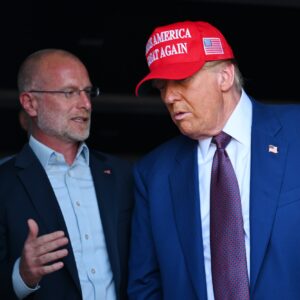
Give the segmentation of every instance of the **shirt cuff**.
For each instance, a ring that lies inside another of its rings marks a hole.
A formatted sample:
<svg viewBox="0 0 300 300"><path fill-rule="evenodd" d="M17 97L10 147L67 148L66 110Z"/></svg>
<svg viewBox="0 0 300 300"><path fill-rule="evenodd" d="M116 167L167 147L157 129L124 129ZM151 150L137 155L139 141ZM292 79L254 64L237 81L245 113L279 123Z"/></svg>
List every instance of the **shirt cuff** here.
<svg viewBox="0 0 300 300"><path fill-rule="evenodd" d="M26 285L23 280L21 276L19 271L20 267L20 258L18 258L15 263L14 265L12 277L12 281L15 294L16 294L19 299L23 299L33 292L34 292L40 288L40 287L38 284L35 288L31 288Z"/></svg>

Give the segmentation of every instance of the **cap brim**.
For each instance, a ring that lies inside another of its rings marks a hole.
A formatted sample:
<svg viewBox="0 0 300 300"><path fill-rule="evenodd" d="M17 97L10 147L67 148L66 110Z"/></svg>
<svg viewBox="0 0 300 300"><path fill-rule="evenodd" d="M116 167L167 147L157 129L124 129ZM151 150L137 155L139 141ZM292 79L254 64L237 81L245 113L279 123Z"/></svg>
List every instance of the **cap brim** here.
<svg viewBox="0 0 300 300"><path fill-rule="evenodd" d="M184 79L192 75L202 68L205 62L201 62L191 62L189 63L187 62L179 64L179 63L170 64L165 66L160 66L156 69L154 69L137 84L135 91L136 96L139 96L138 92L142 84L150 80L156 79L177 80Z"/></svg>

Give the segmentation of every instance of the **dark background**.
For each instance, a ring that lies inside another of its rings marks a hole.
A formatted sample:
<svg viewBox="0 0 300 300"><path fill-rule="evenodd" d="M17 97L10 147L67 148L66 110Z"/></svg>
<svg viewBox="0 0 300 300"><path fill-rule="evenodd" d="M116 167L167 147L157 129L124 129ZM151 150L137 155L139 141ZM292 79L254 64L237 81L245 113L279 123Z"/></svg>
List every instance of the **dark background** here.
<svg viewBox="0 0 300 300"><path fill-rule="evenodd" d="M17 152L26 140L26 134L20 128L17 115L19 107L16 86L16 75L20 64L25 57L36 50L44 48L63 48L72 52L80 57L89 69L92 82L101 88L101 95L95 100L91 134L87 144L95 148L135 158L143 154L170 137L178 133L159 99L153 96L138 98L134 96L135 85L147 72L144 50L147 39L155 27L178 21L191 20L201 20L210 22L221 30L231 45L245 79L245 90L258 100L266 102L299 102L300 98L298 94L300 65L299 54L300 3L291 0L283 2L274 0L257 1L253 0L228 1L224 0L206 1L150 1L137 4L112 2L107 4L102 1L43 1L23 1L19 3L5 3L0 10L1 15L0 28L1 37L0 58L0 107L2 114L0 120L1 136L0 153L4 154Z"/></svg>

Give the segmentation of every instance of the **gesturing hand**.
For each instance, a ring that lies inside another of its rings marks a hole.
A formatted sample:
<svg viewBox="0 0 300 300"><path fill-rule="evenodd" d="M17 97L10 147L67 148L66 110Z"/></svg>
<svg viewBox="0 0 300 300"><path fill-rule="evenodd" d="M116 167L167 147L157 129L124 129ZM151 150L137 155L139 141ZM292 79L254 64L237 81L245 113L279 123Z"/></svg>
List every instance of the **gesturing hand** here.
<svg viewBox="0 0 300 300"><path fill-rule="evenodd" d="M57 249L66 245L68 241L63 231L58 231L48 234L43 235L38 237L38 233L39 229L37 223L33 219L29 219L27 222L29 230L27 238L24 244L20 262L20 274L24 282L28 287L35 287L39 283L43 276L59 270L64 266L63 262L59 261L58 260L68 255L67 249Z"/></svg>

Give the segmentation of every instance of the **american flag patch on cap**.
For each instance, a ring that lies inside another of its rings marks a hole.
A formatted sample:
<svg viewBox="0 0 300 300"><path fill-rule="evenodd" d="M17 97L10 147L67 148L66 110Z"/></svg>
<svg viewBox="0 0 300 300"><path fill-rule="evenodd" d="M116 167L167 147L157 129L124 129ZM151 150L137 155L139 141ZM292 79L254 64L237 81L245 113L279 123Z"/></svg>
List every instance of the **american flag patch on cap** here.
<svg viewBox="0 0 300 300"><path fill-rule="evenodd" d="M222 45L220 38L203 38L203 42L204 50L206 55L220 54L224 54L224 53Z"/></svg>

